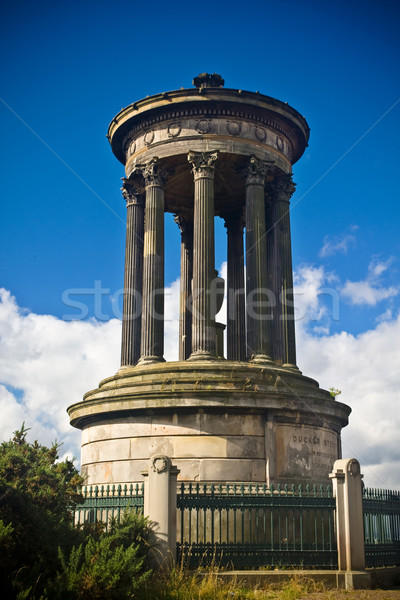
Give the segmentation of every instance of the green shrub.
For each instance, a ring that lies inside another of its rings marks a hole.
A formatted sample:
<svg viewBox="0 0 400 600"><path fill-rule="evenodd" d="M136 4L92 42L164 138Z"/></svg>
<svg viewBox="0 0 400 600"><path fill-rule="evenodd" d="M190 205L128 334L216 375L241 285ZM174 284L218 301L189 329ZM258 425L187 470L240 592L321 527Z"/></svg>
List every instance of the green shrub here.
<svg viewBox="0 0 400 600"><path fill-rule="evenodd" d="M48 578L55 574L58 566L58 547L61 546L66 553L79 539L79 534L73 526L73 507L82 499L79 491L82 480L71 460L58 461L59 446L55 443L50 449L35 442L30 444L26 438L28 430L23 425L10 441L0 443L0 579L2 583L2 598L30 597L35 593L39 594ZM26 590L30 590L30 596L26 596Z"/></svg>
<svg viewBox="0 0 400 600"><path fill-rule="evenodd" d="M72 599L84 598L88 600L102 599L107 600L132 598L137 590L143 587L143 583L148 579L150 572L147 568L150 545L149 541L151 529L148 520L134 513L126 512L123 516L120 524L113 522L109 531L99 536L90 535L86 541L78 546L73 548L67 558L60 549L59 555L61 570L57 577L48 590L49 598Z"/></svg>

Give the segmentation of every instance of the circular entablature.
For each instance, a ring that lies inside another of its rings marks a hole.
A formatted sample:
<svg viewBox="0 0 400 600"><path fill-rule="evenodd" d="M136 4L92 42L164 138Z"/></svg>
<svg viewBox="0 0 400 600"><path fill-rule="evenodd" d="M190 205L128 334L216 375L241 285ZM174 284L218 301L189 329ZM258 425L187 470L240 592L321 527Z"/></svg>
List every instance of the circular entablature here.
<svg viewBox="0 0 400 600"><path fill-rule="evenodd" d="M297 161L303 153L308 141L309 129L304 117L287 104L264 95L230 89L208 88L199 91L190 89L168 92L147 98L137 102L122 110L113 120L109 128L108 137L114 153L123 164L130 160L133 154L140 154L142 149L158 145L170 141L187 140L201 136L218 136L234 140L242 139L251 142L267 145L283 155L290 165ZM132 154L132 144L135 140L135 152Z"/></svg>

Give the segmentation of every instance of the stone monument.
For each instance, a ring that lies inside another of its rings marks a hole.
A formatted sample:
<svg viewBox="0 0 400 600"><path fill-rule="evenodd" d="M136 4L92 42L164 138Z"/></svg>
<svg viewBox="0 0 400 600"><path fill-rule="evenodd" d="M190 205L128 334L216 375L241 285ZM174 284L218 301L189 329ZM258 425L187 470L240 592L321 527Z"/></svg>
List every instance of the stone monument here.
<svg viewBox="0 0 400 600"><path fill-rule="evenodd" d="M289 202L296 187L292 180L292 165L302 156L309 139L309 128L304 118L288 104L262 94L225 88L221 75L203 73L194 79L194 88L165 92L137 101L119 112L109 125L108 136L112 151L125 168L122 192L127 204L127 218L121 368L68 410L72 426L82 429L82 472L88 484L140 482L151 455L167 455L179 471L178 480L206 482L327 482L334 462L341 457L341 430L347 423L350 410L298 370L296 359ZM164 258L168 251L164 239L164 212L173 213L181 234L181 257L179 339L179 362L165 362L163 355L164 331ZM214 253L214 217L224 219L227 242L227 346L225 359L222 350L223 328L215 319L221 300L221 279L216 277Z"/></svg>

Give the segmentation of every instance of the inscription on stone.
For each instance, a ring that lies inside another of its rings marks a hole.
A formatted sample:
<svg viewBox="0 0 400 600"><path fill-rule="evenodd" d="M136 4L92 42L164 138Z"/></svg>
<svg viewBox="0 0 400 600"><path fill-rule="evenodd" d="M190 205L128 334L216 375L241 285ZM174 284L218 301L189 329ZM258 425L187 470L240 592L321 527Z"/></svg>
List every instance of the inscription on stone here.
<svg viewBox="0 0 400 600"><path fill-rule="evenodd" d="M280 477L286 478L295 477L300 477L305 473L311 478L320 479L328 476L333 466L333 464L338 457L337 450L338 445L336 434L331 431L320 428L315 428L304 427L300 428L289 425L282 425L277 428L277 445L281 450L277 455L277 469Z"/></svg>

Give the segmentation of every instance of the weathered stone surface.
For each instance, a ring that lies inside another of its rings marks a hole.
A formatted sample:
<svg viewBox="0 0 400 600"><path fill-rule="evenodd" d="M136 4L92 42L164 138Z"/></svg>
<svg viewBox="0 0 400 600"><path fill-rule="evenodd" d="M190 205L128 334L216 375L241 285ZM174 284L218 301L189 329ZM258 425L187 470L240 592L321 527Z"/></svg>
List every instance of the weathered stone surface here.
<svg viewBox="0 0 400 600"><path fill-rule="evenodd" d="M295 425L280 425L276 427L276 433L275 444L277 449L276 476L290 481L312 476L318 480L326 476L327 471L331 471L332 467L340 452L340 439L338 433L322 427L310 427L297 424Z"/></svg>

